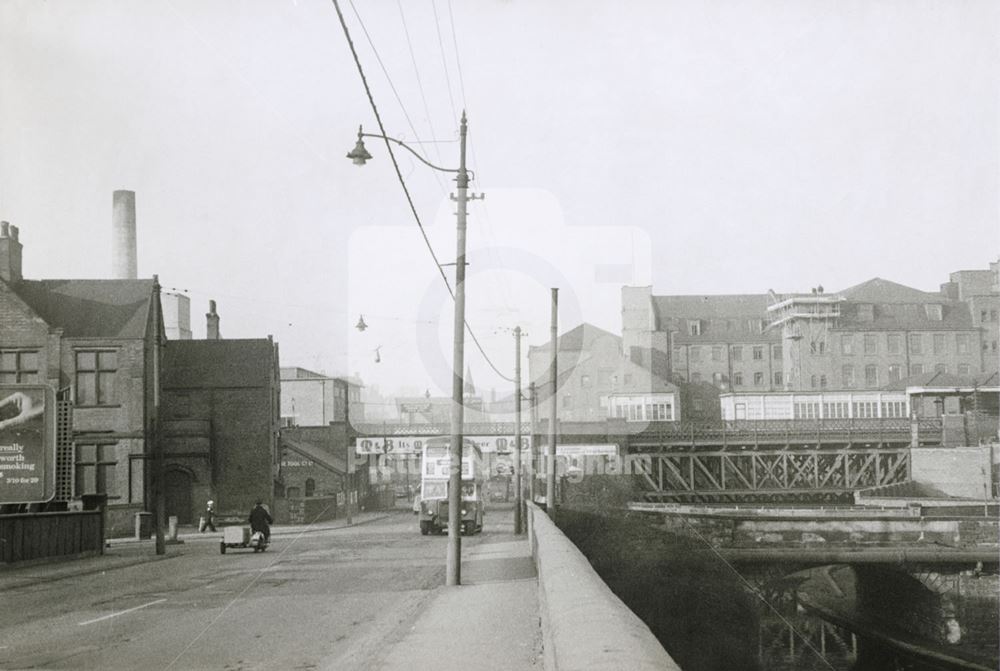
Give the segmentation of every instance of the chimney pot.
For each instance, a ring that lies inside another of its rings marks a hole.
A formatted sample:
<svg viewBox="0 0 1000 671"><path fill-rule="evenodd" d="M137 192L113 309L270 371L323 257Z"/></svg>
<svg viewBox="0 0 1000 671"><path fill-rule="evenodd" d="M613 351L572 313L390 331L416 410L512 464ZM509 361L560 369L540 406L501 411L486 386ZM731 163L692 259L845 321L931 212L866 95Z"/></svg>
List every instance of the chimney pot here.
<svg viewBox="0 0 1000 671"><path fill-rule="evenodd" d="M220 318L216 310L216 301L209 299L209 311L206 315L206 339L211 340L217 340L221 339L219 324L220 322Z"/></svg>
<svg viewBox="0 0 1000 671"><path fill-rule="evenodd" d="M0 237L9 237L9 228L10 224L6 221L2 221L0 224Z"/></svg>
<svg viewBox="0 0 1000 671"><path fill-rule="evenodd" d="M17 226L9 226L10 236L15 242L19 242L19 230Z"/></svg>

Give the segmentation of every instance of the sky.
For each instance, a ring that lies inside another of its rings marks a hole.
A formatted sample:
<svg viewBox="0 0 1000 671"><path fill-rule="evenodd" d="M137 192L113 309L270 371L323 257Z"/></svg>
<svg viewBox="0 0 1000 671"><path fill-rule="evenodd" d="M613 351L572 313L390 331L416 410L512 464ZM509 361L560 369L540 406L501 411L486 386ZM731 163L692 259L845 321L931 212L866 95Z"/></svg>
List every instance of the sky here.
<svg viewBox="0 0 1000 671"><path fill-rule="evenodd" d="M933 291L956 269L985 268L1000 252L1000 2L982 1L575 1L341 0L342 10L386 133L409 144L434 164L454 169L459 161L458 123L467 111L472 192L486 196L469 204L467 318L489 361L469 342L465 358L478 388L509 391L514 365L513 327L524 328L523 349L549 340L550 288L559 287L561 332L585 321L620 334L620 286L652 285L655 294L760 293L842 289L876 276ZM373 161L361 168L346 159L361 124L369 134L380 131L333 4L319 0L89 2L6 0L0 4L0 218L20 227L26 278L110 278L112 191L136 191L139 277L159 276L163 288L190 296L195 337L202 337L209 298L217 300L223 338L275 337L283 365L358 376L385 391L451 393L452 304L410 210L384 142L365 140ZM396 148L401 172L440 264L455 263L453 181ZM361 314L370 328L353 329Z"/></svg>

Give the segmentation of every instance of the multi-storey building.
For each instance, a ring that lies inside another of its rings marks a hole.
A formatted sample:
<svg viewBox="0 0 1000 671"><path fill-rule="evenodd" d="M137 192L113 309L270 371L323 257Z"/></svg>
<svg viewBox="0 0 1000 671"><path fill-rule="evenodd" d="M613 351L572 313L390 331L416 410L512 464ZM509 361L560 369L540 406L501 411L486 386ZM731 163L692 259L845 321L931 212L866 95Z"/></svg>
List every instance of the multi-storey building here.
<svg viewBox="0 0 1000 671"><path fill-rule="evenodd" d="M133 529L134 513L149 509L148 464L154 415L153 394L145 392L154 385L154 355L157 325L163 336L156 280L125 279L107 280L25 280L22 274L22 248L18 229L4 221L0 227L0 384L46 384L58 391L61 398L71 402L71 451L61 457L55 504L65 506L69 501L90 494L107 496L106 521L111 534Z"/></svg>
<svg viewBox="0 0 1000 671"><path fill-rule="evenodd" d="M650 287L622 287L622 335L624 348L630 360L640 365L649 366L653 373L677 383L708 383L720 391L766 391L783 388L782 343L779 334L767 329L766 310L771 298L766 294L684 296L654 296Z"/></svg>
<svg viewBox="0 0 1000 671"><path fill-rule="evenodd" d="M926 292L876 278L834 294L826 294L819 288L808 294L777 296L767 311L771 319L770 330L781 334L783 341L784 386L786 390L849 389L876 389L910 376L931 372L952 373L963 376L987 371L989 366L996 366L996 358L990 356L990 333L973 320L970 302L949 296L947 292ZM978 297L978 305L988 305L990 296ZM982 307L988 319L990 308Z"/></svg>

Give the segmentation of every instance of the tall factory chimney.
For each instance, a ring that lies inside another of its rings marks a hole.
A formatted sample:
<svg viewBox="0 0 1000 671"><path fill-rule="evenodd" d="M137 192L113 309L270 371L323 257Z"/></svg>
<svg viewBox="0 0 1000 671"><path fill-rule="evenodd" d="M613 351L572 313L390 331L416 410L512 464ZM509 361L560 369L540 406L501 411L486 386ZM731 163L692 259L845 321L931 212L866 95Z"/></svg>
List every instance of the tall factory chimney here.
<svg viewBox="0 0 1000 671"><path fill-rule="evenodd" d="M113 216L112 279L137 279L137 254L135 200L135 191L117 190L113 194Z"/></svg>

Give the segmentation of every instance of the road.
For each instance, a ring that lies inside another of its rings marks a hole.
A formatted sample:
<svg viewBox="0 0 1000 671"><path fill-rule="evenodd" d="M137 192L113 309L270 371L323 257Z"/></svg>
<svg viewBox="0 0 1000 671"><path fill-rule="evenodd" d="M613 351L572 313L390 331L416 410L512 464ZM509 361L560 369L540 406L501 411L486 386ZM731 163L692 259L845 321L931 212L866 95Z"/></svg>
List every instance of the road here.
<svg viewBox="0 0 1000 671"><path fill-rule="evenodd" d="M388 644L404 636L444 581L445 536L420 536L413 514L399 513L362 525L289 535L275 534L268 552L257 554L245 549L219 553L218 537L189 539L181 546L168 546L168 558L62 579L44 580L3 589L0 614L0 669L220 669L226 671L258 669L376 669L388 651ZM493 515L482 535L463 539L463 551L511 532L507 514Z"/></svg>

